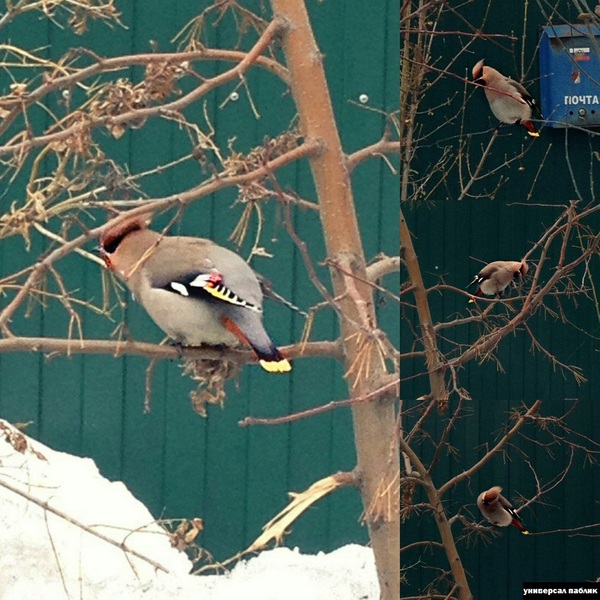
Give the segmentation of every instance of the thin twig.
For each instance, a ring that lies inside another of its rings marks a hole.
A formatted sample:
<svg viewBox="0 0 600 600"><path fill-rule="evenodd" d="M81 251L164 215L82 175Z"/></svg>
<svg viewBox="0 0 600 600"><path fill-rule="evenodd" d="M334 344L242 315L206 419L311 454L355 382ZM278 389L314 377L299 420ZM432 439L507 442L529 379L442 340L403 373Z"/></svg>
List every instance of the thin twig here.
<svg viewBox="0 0 600 600"><path fill-rule="evenodd" d="M389 140L383 137L382 139L353 153L347 157L347 162L348 170L351 172L361 163L371 158L388 154L400 154L400 141Z"/></svg>
<svg viewBox="0 0 600 600"><path fill-rule="evenodd" d="M485 455L468 469L463 471L449 480L440 487L438 491L440 497L450 489L462 481L469 478L491 460L491 458L501 451L511 439L515 436L525 423L533 417L543 402L537 399L532 406L524 413L520 415L513 426L499 441L491 450L487 451Z"/></svg>
<svg viewBox="0 0 600 600"><path fill-rule="evenodd" d="M198 100L212 90L226 83L242 76L248 70L271 43L273 39L281 30L286 25L284 20L276 17L267 27L254 45L234 67L212 78L205 81L198 87L177 99L165 104L141 109L130 110L118 115L111 115L94 118L90 116L86 122L86 127L96 127L102 125L119 125L138 119L144 119L150 117L176 113ZM0 147L0 156L10 154L17 154L23 151L28 151L33 148L64 140L77 133L81 127L81 123L77 123L53 133L27 138L21 141L16 141ZM0 136L4 129L0 125Z"/></svg>
<svg viewBox="0 0 600 600"><path fill-rule="evenodd" d="M67 513L57 508L51 506L48 501L44 501L37 498L28 492L22 491L19 487L4 480L0 479L0 486L1 486L37 505L46 511L51 513L71 523L86 532L101 539L106 542L121 549L122 551L142 560L150 564L156 569L166 573L170 572L167 568L158 562L129 547L123 542L119 542L74 518Z"/></svg>
<svg viewBox="0 0 600 600"><path fill-rule="evenodd" d="M267 418L247 417L237 423L241 427L246 427L256 425L261 425L270 426L288 423L300 420L330 411L335 409L380 399L380 397L394 394L399 395L399 379L394 377L394 380L389 382L375 390L362 396L342 400L332 401L327 404L289 414L284 416L272 418Z"/></svg>

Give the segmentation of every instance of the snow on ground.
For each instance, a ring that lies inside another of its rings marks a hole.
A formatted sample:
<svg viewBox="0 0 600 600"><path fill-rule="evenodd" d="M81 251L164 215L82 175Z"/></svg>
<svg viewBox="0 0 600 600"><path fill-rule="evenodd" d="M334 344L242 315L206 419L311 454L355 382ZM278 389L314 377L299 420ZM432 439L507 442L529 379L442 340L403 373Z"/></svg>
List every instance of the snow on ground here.
<svg viewBox="0 0 600 600"><path fill-rule="evenodd" d="M372 550L358 545L347 545L329 554L305 555L287 548L276 548L239 563L226 575L200 577L188 575L191 565L185 554L172 548L166 532L156 524L146 507L132 496L123 483L109 481L102 477L93 461L54 451L24 435L5 421L0 420L0 600L55 600L72 599L91 600L239 600L378 600L379 594ZM169 573L163 573L147 562L85 531L78 526L44 508L46 505L160 564ZM40 506L23 497L19 491L39 500Z"/></svg>

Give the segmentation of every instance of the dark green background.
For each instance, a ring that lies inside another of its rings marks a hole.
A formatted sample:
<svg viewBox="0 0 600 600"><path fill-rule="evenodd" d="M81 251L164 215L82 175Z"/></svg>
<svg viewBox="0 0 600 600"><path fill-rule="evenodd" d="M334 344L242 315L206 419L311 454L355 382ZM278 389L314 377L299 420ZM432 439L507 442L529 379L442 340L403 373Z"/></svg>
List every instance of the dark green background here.
<svg viewBox="0 0 600 600"><path fill-rule="evenodd" d="M405 208L427 286L433 285L442 274L446 283L465 289L484 261L520 259L569 201L582 196L582 205L597 201L598 163L591 153L600 149L598 137L585 132L544 129L536 140L527 136L524 128L504 126L483 171L499 167L497 174L471 188L483 197L456 202L460 189L456 168L432 177L440 184L428 202ZM521 332L504 340L498 352L503 371L492 362L473 363L459 372L460 383L472 396L448 441L457 453L445 452L432 477L438 486L475 462L502 436L511 410L543 399L542 414L561 416L579 399L579 404L567 421L569 427L598 442L599 353L598 307L591 300L570 306L567 314L576 327L562 324L540 310L529 323L536 336L562 362L579 365L589 381L581 386L552 366L545 357L532 351L529 337ZM459 543L459 550L470 578L475 599L521 598L521 582L587 581L600 577L600 552L596 529L587 530L589 537L553 533L524 536L511 527L489 543ZM456 56L449 70L462 77L471 77L471 68L481 57L491 66L520 80L521 50L523 46L529 91L538 96L538 28L547 22L546 3L474 2L458 10L464 19L449 16L438 24L438 31L467 32L471 22L474 33L515 35L514 43L503 37L477 38L464 52L469 36L439 35L433 46L431 63L442 69ZM460 79L445 77L431 89L418 120L424 135L436 131L423 143L413 166L417 178L436 169L447 146L458 156L459 134L472 136L465 154L474 170L497 124L480 89L466 89L466 113L461 112L464 88ZM568 464L566 449L547 445L548 437L531 429L524 431L541 445L518 437L507 456L497 456L484 469L443 497L450 516L460 512L472 520L481 520L474 502L480 492L494 485L502 485L508 498L530 497L536 492L533 473L516 450L530 460L542 482L546 484ZM537 504L520 513L532 532L545 532L600 522L598 468L578 452L566 480ZM447 291L430 295L434 323L467 315L466 297ZM414 406L415 399L428 391L426 377L411 377L423 371L421 362L404 362L402 392L406 408ZM403 545L421 539L440 540L427 512L408 520L403 527ZM403 554L403 565L432 563L444 569L449 568L441 551L421 548ZM404 595L415 593L440 572L418 567L410 570ZM449 351L456 340L465 343L476 340L477 328L469 326L457 331L443 330L448 339L438 339L442 349ZM451 413L432 418L427 430L435 439L445 426ZM576 19L577 11L570 1L554 3L565 18ZM596 287L600 278L597 255L589 264ZM555 247L542 280L546 280L559 255ZM403 325L402 346L408 352L412 337ZM431 457L431 445L424 438L421 448L424 458ZM507 180L491 198L487 197L501 176ZM523 158L503 167L501 163L525 150ZM452 526L455 537L460 537L462 526L458 521ZM572 180L566 158L567 148L576 184ZM579 284L584 270L578 269L575 281ZM416 494L414 502L425 501L424 495ZM456 408L456 396L452 397L451 409ZM549 300L548 305L556 310L556 302Z"/></svg>
<svg viewBox="0 0 600 600"><path fill-rule="evenodd" d="M237 386L229 385L225 410L211 406L207 420L194 413L187 394L193 387L176 362L160 363L153 376L152 413L143 414L145 359L130 357L53 357L23 353L0 356L0 416L12 421L33 421L27 432L56 449L94 458L105 477L122 480L158 517L203 517L206 526L199 543L221 560L250 544L260 534L261 526L287 503L287 492L303 490L318 479L339 470L351 469L355 463L350 412L342 409L312 419L278 427L242 429L236 423L245 416L278 416L347 396L340 366L330 359L295 360L292 375L272 376L253 365L244 369ZM385 123L382 113L357 107L359 95L368 94L368 107L391 112L398 104L399 1L391 0L367 6L361 2L308 2L317 41L321 49L345 150L349 153L380 139ZM55 59L70 47L88 46L105 56L151 51L150 39L161 52L175 47L169 41L207 2L145 0L117 3L128 29L110 29L95 22L83 37L76 37L32 13L16 20L4 33L5 38L30 50L48 45L47 54ZM246 151L286 128L294 116L293 102L284 85L266 72L256 71L247 78L261 119L255 119L242 87L238 101L218 107L235 86L231 83L207 98L207 110L223 148L234 135L236 151ZM356 204L368 259L382 251L395 256L398 251L398 180L381 161L375 159L358 167L353 176ZM329 550L349 542L367 542L366 530L358 523L361 507L357 493L344 489L305 513L286 542L307 552ZM321 299L307 277L303 262L282 225L274 201L267 208L262 243L275 257L254 259L253 266L272 281L276 290L304 309ZM137 173L189 153L188 138L174 124L155 119L115 141L104 132L94 132L108 156ZM244 208L234 203L235 191L229 190L188 207L176 232L209 237L231 248L228 238ZM15 335L66 336L67 318L60 304L51 302L44 310L37 305L28 319L20 311L12 322ZM83 299L101 300L100 269L75 255L58 264L67 287ZM187 163L162 175L144 179L141 186L145 195L156 198L196 185L207 176L197 163ZM269 303L265 311L266 326L279 345L299 341L304 319L281 305ZM0 241L0 275L31 263L47 244L34 234L30 253L20 238ZM294 215L297 232L308 243L315 265L326 257L316 214L299 211ZM137 305L129 300L126 320L136 339L159 341L163 335ZM281 181L309 199L315 199L307 162L287 169ZM84 311L85 336L108 339L116 323ZM228 17L218 31L207 31L207 41L219 48L231 48L238 38ZM335 339L338 328L330 311L320 311L312 339ZM382 325L398 340L397 306L381 304ZM1 210L24 199L23 175L1 198ZM188 108L187 117L201 123L203 101ZM206 76L227 68L213 63L200 67ZM247 256L253 236L252 229L241 252ZM102 223L106 215L94 212L95 223ZM140 71L122 74L140 80ZM241 47L246 47L256 38L247 37ZM57 231L60 225L54 221L47 225ZM327 271L318 270L327 282ZM0 302L11 299L10 291Z"/></svg>

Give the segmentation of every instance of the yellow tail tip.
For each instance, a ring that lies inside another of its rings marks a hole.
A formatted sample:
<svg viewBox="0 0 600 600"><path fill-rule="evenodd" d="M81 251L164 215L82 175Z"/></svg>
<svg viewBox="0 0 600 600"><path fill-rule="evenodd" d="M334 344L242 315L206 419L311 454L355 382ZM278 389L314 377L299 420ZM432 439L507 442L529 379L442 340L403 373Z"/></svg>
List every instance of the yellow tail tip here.
<svg viewBox="0 0 600 600"><path fill-rule="evenodd" d="M537 132L528 131L528 135L530 135L532 137L538 137L541 135Z"/></svg>
<svg viewBox="0 0 600 600"><path fill-rule="evenodd" d="M260 360L259 362L262 368L267 371L271 373L283 373L291 371L292 367L290 363L287 359L282 359L278 361L274 361Z"/></svg>
<svg viewBox="0 0 600 600"><path fill-rule="evenodd" d="M467 302L469 303L473 303L476 301L472 298Z"/></svg>
<svg viewBox="0 0 600 600"><path fill-rule="evenodd" d="M525 535L529 535L530 532L527 530L522 530L522 534Z"/></svg>

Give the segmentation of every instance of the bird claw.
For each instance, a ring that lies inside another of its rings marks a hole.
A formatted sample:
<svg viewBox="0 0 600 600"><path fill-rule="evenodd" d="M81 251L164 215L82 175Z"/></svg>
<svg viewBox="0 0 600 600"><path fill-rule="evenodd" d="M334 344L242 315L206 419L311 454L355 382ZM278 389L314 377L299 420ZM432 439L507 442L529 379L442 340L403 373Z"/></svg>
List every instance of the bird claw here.
<svg viewBox="0 0 600 600"><path fill-rule="evenodd" d="M177 358L180 359L183 357L183 345L181 341L175 340L170 339L168 343L171 347L175 348L177 352Z"/></svg>

